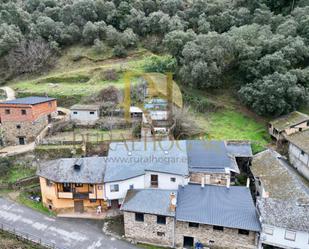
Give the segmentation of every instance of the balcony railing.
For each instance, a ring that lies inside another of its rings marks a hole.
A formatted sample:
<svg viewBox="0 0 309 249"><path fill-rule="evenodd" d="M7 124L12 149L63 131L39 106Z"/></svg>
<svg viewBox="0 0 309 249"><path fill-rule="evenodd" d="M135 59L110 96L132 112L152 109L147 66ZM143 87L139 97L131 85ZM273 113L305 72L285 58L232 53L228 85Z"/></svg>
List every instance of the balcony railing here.
<svg viewBox="0 0 309 249"><path fill-rule="evenodd" d="M71 199L73 198L73 193L71 192L58 192L58 198Z"/></svg>
<svg viewBox="0 0 309 249"><path fill-rule="evenodd" d="M92 194L88 192L85 192L81 193L73 193L73 198L76 199L89 199L89 195Z"/></svg>

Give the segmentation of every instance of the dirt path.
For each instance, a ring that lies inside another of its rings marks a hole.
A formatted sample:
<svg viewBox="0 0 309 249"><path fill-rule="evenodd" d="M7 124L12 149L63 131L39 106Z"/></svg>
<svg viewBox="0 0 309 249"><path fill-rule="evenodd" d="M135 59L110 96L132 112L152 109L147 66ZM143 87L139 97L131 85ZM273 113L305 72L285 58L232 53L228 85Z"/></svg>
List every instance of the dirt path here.
<svg viewBox="0 0 309 249"><path fill-rule="evenodd" d="M15 98L15 92L12 88L5 86L7 87L1 87L0 89L4 90L6 94L7 97L6 100L14 100Z"/></svg>

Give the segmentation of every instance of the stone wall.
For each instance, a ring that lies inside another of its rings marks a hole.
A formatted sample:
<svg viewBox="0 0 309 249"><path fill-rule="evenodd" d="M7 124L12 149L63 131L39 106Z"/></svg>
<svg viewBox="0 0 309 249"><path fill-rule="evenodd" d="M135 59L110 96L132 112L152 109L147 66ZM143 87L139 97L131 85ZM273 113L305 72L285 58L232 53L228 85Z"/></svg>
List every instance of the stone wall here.
<svg viewBox="0 0 309 249"><path fill-rule="evenodd" d="M255 240L256 238L256 233L250 231L249 235L244 235L238 234L238 229L224 228L224 231L218 231L213 229L213 226L208 225L200 224L198 228L193 227L189 227L189 223L187 222L177 221L175 231L176 231L175 238L176 247L183 247L183 237L186 236L190 237L194 237L194 244L199 241L205 246L210 246L210 248L243 249L250 249L257 248ZM209 241L213 241L210 245Z"/></svg>
<svg viewBox="0 0 309 249"><path fill-rule="evenodd" d="M197 183L201 184L202 180L202 178L203 176L205 180L204 183L207 184L222 185L226 185L227 181L227 178L230 177L230 174L224 173L220 173L216 174L216 173L211 174L207 173L191 173L190 176L190 182ZM210 181L208 184L206 180L208 176Z"/></svg>
<svg viewBox="0 0 309 249"><path fill-rule="evenodd" d="M173 241L173 237L174 217L166 217L166 225L157 224L157 216L149 214L144 214L144 222L135 221L135 212L124 212L124 218L125 236L139 242L149 243L151 244L167 246L172 246Z"/></svg>
<svg viewBox="0 0 309 249"><path fill-rule="evenodd" d="M37 119L37 120L32 122L30 121L22 121L18 122L16 121L10 121L2 122L1 129L2 127L2 132L5 146L15 145L19 145L19 141L18 137L25 137L25 143L30 143L34 141L35 141L37 135L48 125L48 121L47 116L42 116ZM20 128L17 128L18 125L20 125Z"/></svg>

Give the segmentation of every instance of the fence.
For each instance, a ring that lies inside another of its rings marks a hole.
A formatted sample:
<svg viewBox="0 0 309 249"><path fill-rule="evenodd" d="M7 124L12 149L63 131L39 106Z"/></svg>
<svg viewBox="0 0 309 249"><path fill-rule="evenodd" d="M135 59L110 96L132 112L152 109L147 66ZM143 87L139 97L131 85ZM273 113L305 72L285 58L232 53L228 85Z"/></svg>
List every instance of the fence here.
<svg viewBox="0 0 309 249"><path fill-rule="evenodd" d="M44 247L50 249L64 249L66 248L61 248L56 246L54 243L45 241L45 240L38 236L32 235L28 233L20 231L17 229L7 224L3 223L0 222L0 229L3 231L5 231L13 235L22 240L25 240L33 243Z"/></svg>

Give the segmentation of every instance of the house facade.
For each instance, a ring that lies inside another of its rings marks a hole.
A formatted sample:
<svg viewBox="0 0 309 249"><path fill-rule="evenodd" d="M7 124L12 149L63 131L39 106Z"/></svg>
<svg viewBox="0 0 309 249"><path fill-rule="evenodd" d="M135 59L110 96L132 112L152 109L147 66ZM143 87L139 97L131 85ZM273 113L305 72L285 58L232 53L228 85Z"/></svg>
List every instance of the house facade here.
<svg viewBox="0 0 309 249"><path fill-rule="evenodd" d="M93 210L100 206L103 209L108 208L105 200L103 179L105 168L104 158L94 157L92 158L69 158L50 161L39 167L37 173L40 178L40 184L42 196L42 201L44 206L59 213L66 212L76 212L81 213Z"/></svg>
<svg viewBox="0 0 309 249"><path fill-rule="evenodd" d="M223 248L257 248L258 242L258 238L257 234L260 229L258 218L249 189L245 187L231 187L228 189L222 186L189 184L185 186L180 186L177 191L169 190L150 189L146 190L130 190L127 195L121 208L124 212L124 216L125 236L135 241L178 248L187 248L194 247L198 242L205 246L209 246Z"/></svg>
<svg viewBox="0 0 309 249"><path fill-rule="evenodd" d="M303 113L297 111L291 112L293 113L288 114L270 122L268 126L269 134L274 138L277 140L281 140L285 139L285 136L288 136L295 133L308 129L309 125L309 116Z"/></svg>
<svg viewBox="0 0 309 249"><path fill-rule="evenodd" d="M105 176L104 178L106 198L111 206L120 206L124 199L128 190L133 189L157 188L158 189L172 189L176 190L180 184L187 184L189 180L189 175L187 163L187 152L178 148L185 148L185 141L178 141L179 145L171 145L171 141L161 141L160 144L156 142L149 142L111 143L108 155Z"/></svg>
<svg viewBox="0 0 309 249"><path fill-rule="evenodd" d="M96 121L100 118L100 106L98 105L83 105L77 104L79 105L73 105L70 109L70 119L74 122L81 125L94 125Z"/></svg>
<svg viewBox="0 0 309 249"><path fill-rule="evenodd" d="M42 97L27 97L13 100L5 101L0 103L0 112L1 126L4 145L8 146L11 145L21 145L29 143L35 141L37 136L51 121L53 116L57 115L57 104L56 99L52 98Z"/></svg>
<svg viewBox="0 0 309 249"><path fill-rule="evenodd" d="M292 164L294 168L302 174L305 178L309 180L309 130L308 130L297 133L296 133L287 137L288 143L289 141L288 154L290 163Z"/></svg>
<svg viewBox="0 0 309 249"><path fill-rule="evenodd" d="M262 229L260 238L259 248L265 248L270 246L287 249L302 248L309 249L309 222L309 192L308 188L290 168L288 161L275 151L270 150L266 150L254 156L252 162L251 170L254 178L258 212L262 225Z"/></svg>

